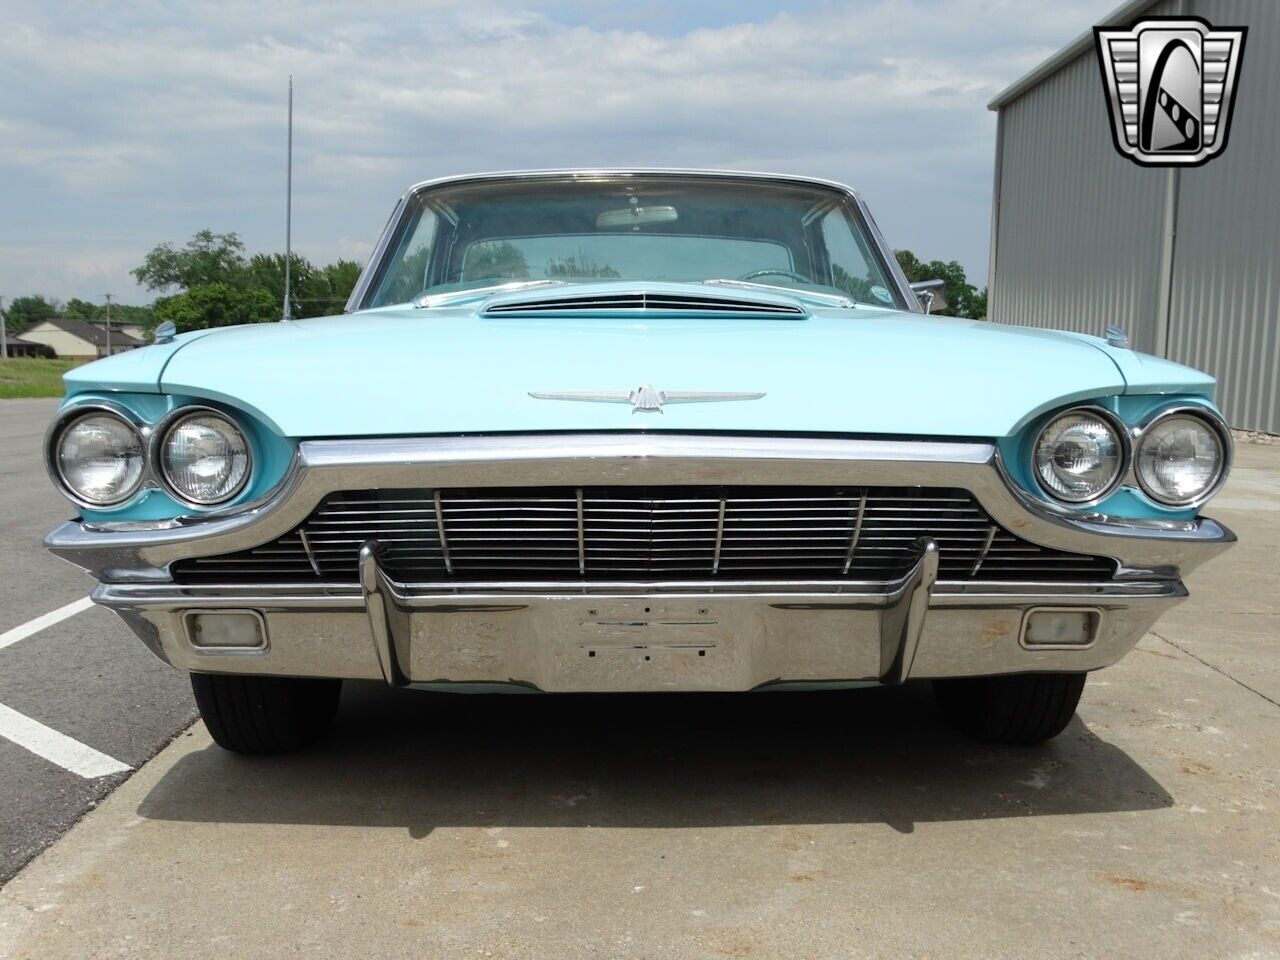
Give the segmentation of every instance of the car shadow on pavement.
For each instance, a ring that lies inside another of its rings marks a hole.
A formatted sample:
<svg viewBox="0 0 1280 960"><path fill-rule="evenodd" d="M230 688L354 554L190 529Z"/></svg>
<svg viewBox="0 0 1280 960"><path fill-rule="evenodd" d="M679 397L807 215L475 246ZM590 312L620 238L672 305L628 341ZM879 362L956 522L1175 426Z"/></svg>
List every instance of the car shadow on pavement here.
<svg viewBox="0 0 1280 960"><path fill-rule="evenodd" d="M1055 740L1035 748L994 747L967 740L942 724L926 683L902 688L810 693L517 696L431 694L348 683L335 730L309 751L269 758L236 756L214 746L186 755L163 776L138 808L144 818L175 821L382 826L402 826L417 838L440 826L692 827L834 823L883 823L908 834L916 823L1160 809L1172 806L1171 796L1124 752L1098 738L1078 718Z"/></svg>

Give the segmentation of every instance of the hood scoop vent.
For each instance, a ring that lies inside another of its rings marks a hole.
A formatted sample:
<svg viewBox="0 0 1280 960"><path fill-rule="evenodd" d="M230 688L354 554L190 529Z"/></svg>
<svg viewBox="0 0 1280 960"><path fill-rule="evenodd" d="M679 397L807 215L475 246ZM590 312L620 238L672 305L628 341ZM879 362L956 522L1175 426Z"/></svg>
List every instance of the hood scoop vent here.
<svg viewBox="0 0 1280 960"><path fill-rule="evenodd" d="M750 318L802 318L807 315L803 308L783 298L748 298L693 294L628 291L570 295L506 298L489 304L482 312L487 317L507 316L516 317L550 316L609 317L640 315L653 317L668 316L728 316Z"/></svg>

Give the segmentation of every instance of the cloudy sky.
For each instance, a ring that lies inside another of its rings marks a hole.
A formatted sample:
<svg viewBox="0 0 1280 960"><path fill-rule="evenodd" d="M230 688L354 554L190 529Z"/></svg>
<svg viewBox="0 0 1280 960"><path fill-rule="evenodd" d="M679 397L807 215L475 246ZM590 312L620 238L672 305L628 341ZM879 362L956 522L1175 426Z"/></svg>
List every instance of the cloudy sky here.
<svg viewBox="0 0 1280 960"><path fill-rule="evenodd" d="M252 251L283 249L286 77L295 79L295 248L315 261L366 257L397 195L412 181L451 173L565 166L647 165L735 168L816 175L851 183L864 193L891 243L927 258L958 259L972 277L985 278L995 122L984 106L1003 87L1109 12L1118 0L683 0L559 0L542 4L512 0L355 0L174 2L122 0L89 3L0 0L0 296L35 294L145 302L128 272L157 241L181 242L201 227L240 233Z"/></svg>

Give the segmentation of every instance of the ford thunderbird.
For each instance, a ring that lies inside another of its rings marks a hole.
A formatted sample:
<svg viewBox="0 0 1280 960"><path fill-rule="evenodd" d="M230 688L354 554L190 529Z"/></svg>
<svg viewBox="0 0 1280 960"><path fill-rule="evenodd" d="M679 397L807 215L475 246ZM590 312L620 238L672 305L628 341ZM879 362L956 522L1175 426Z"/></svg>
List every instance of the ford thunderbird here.
<svg viewBox="0 0 1280 960"><path fill-rule="evenodd" d="M215 329L158 329L155 344L73 370L46 443L50 476L79 514L50 533L47 547L97 578L93 599L116 612L154 654L189 675L214 741L234 751L270 753L308 744L333 720L344 678L436 691L523 692L754 691L931 681L943 716L970 735L1002 743L1035 743L1060 733L1073 716L1088 673L1115 663L1186 591L1183 577L1235 539L1199 509L1225 482L1232 446L1208 375L1132 350L1120 329L1098 337L948 317L940 282L909 284L861 197L841 185L801 178L718 172L613 170L467 176L421 183L403 194L341 316Z"/></svg>

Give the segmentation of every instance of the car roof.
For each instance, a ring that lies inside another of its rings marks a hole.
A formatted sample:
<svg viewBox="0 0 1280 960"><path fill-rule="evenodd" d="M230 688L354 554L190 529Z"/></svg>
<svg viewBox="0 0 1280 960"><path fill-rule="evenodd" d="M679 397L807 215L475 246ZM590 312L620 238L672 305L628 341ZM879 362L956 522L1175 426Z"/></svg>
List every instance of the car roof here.
<svg viewBox="0 0 1280 960"><path fill-rule="evenodd" d="M445 185L513 180L580 178L591 179L614 176L673 176L762 181L833 188L857 197L857 191L845 184L828 179L762 172L715 169L642 167L585 167L503 171L444 176L414 183L406 192L405 197L425 188Z"/></svg>

